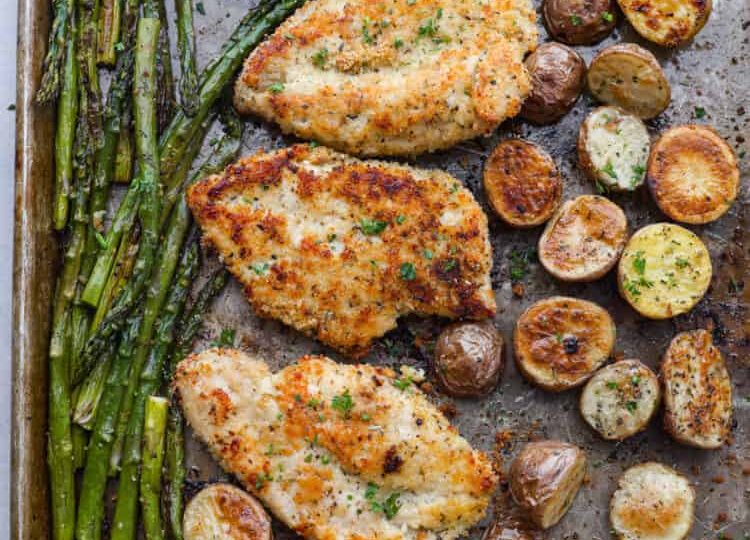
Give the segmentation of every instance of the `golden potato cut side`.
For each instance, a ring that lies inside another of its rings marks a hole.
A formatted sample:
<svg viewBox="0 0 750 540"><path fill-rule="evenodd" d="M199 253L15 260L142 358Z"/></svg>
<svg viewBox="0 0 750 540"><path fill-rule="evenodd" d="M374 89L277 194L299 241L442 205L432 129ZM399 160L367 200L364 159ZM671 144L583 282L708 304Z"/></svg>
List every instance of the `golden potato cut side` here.
<svg viewBox="0 0 750 540"><path fill-rule="evenodd" d="M486 162L483 177L485 190L491 206L504 221L515 227L524 228L540 225L550 218L559 205L563 189L562 180L554 161L543 149L532 143L518 139L508 139L499 143Z"/></svg>
<svg viewBox="0 0 750 540"><path fill-rule="evenodd" d="M619 361L604 367L595 373L586 384L580 397L580 411L585 421L606 440L622 440L645 429L658 408L660 400L660 385L656 374L639 360L632 359Z"/></svg>
<svg viewBox="0 0 750 540"><path fill-rule="evenodd" d="M206 487L191 499L184 512L183 527L185 540L209 540L213 539L232 540L272 540L271 520L259 501L244 491L230 484L216 483Z"/></svg>
<svg viewBox="0 0 750 540"><path fill-rule="evenodd" d="M594 195L582 195L563 204L557 213L548 223L539 241L538 248L539 259L544 268L557 279L573 282L582 282L593 281L602 277L616 264L627 240L627 218L620 207L606 198Z"/></svg>
<svg viewBox="0 0 750 540"><path fill-rule="evenodd" d="M666 430L679 442L702 449L714 449L723 445L730 435L733 415L732 392L732 384L721 353L713 343L711 333L701 329L678 334L671 342L665 354L661 368L661 376L664 386L664 399L665 403L664 422Z"/></svg>
<svg viewBox="0 0 750 540"><path fill-rule="evenodd" d="M614 347L616 331L614 323L607 311L595 303L575 298L556 296L534 303L519 317L514 332L514 345L516 362L520 371L529 382L549 391L563 391L583 384L609 357Z"/></svg>
<svg viewBox="0 0 750 540"><path fill-rule="evenodd" d="M394 0L382 3L365 0L312 0L304 4L249 55L235 85L234 104L240 113L251 113L278 124L284 132L309 140L314 140L347 153L365 156L410 155L451 147L459 141L490 133L504 120L518 115L532 85L522 60L537 47L536 15L531 0L494 0L485 3L472 0Z"/></svg>
<svg viewBox="0 0 750 540"><path fill-rule="evenodd" d="M620 260L618 268L618 285L621 296L640 314L651 319L666 319L688 312L703 298L711 281L712 269L709 252L699 237L681 226L669 223L657 223L642 228L631 237Z"/></svg>
<svg viewBox="0 0 750 540"><path fill-rule="evenodd" d="M740 183L740 175L737 159L733 150L716 131L707 126L695 125L685 125L672 128L663 133L654 145L648 162L647 175L648 185L659 208L673 220L691 224L704 224L718 219L728 210L737 197Z"/></svg>
<svg viewBox="0 0 750 540"><path fill-rule="evenodd" d="M695 493L687 479L670 467L654 462L647 462L630 468L618 479L618 487L612 497L610 504L610 520L613 532L619 540L681 540L687 537L692 526L694 515Z"/></svg>
<svg viewBox="0 0 750 540"><path fill-rule="evenodd" d="M547 440L528 443L521 451L513 462L510 469L510 482L511 494L518 505L525 510L530 519L542 529L547 529L557 524L571 506L582 483L586 472L586 458L584 452L575 445L555 440Z"/></svg>
<svg viewBox="0 0 750 540"><path fill-rule="evenodd" d="M651 52L635 44L629 43L620 43L606 48L597 54L591 62L587 75L587 82L589 89L598 100L604 103L618 106L639 117L646 119L655 117L666 109L671 100L671 88L658 61Z"/></svg>
<svg viewBox="0 0 750 540"><path fill-rule="evenodd" d="M681 45L692 39L703 27L707 21L712 9L712 0L617 0L620 7L628 20L636 31L646 39L663 46L674 47Z"/></svg>

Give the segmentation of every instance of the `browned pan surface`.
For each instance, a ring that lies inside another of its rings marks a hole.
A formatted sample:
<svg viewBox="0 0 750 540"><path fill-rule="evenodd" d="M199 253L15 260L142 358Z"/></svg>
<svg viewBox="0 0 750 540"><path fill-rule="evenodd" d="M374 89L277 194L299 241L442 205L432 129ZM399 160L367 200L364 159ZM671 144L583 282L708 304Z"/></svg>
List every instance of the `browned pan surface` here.
<svg viewBox="0 0 750 540"><path fill-rule="evenodd" d="M743 186L741 197L725 217L708 226L691 228L709 245L716 273L709 294L689 315L662 322L646 321L635 314L618 295L612 274L593 284L563 285L550 278L532 255L521 299L512 294L510 279L511 254L534 248L541 230L515 231L493 217L489 218L495 265L492 276L499 307L495 322L509 342L516 317L532 302L557 293L594 300L607 308L617 322L617 355L640 359L654 368L674 332L709 325L727 358L734 384L736 425L733 444L715 452L691 450L672 443L655 420L646 432L618 444L601 441L583 422L577 410L578 390L554 396L526 385L510 360L500 386L486 399L455 401L433 393L433 400L455 414L454 423L473 444L507 462L528 437L554 437L574 442L587 450L590 478L565 519L546 536L552 539L610 539L607 507L618 476L626 468L641 461L658 460L675 467L689 478L697 490L696 522L690 538L743 538L750 530L750 266L749 192L747 175L750 158L745 156L750 118L750 28L750 3L746 0L714 0L714 11L706 27L691 45L672 52L642 42L626 24L621 23L613 36L595 47L577 47L588 62L605 45L621 40L639 42L657 54L672 86L673 100L667 111L649 125L653 136L669 125L691 122L712 124L741 155ZM21 0L19 63L14 345L14 435L13 526L16 538L35 539L47 536L46 470L44 466L47 334L53 274L57 259L49 216L52 176L52 116L32 105L31 97L38 81L48 20L46 0ZM418 165L443 168L464 181L491 216L480 182L483 161L498 140L513 135L537 142L553 155L565 178L564 198L594 191L576 165L575 142L579 124L593 104L585 95L570 114L557 124L539 129L520 122L507 122L493 137L467 142L452 150L416 159ZM217 337L222 328L235 328L240 346L265 357L276 369L307 353L334 353L275 322L258 319L242 298L240 288L233 282L215 302L199 349ZM415 365L429 370L430 343L444 321L413 318L401 322L399 329L384 337L366 360L375 363ZM247 7L245 1L204 2L206 16L197 14L199 59L205 65ZM644 187L634 194L612 197L626 210L632 230L663 218ZM249 118L244 151L281 146L293 141L271 126ZM190 439L191 489L222 476L200 444ZM277 524L277 539L295 538ZM705 118L696 119L696 106L706 110ZM470 536L479 539L482 528Z"/></svg>

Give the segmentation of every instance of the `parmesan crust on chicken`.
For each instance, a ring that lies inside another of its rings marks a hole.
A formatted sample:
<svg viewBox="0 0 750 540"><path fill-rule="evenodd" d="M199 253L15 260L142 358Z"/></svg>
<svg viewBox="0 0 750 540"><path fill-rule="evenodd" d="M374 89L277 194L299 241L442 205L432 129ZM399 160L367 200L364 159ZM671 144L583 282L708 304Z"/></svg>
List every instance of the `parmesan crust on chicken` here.
<svg viewBox="0 0 750 540"><path fill-rule="evenodd" d="M373 161L363 162L320 147L298 146L245 158L225 170L190 187L187 200L207 239L216 247L232 274L244 284L246 294L258 315L275 318L354 357L365 354L373 340L395 327L398 317L412 312L456 318L482 319L494 315L496 307L489 276L492 262L486 217L469 191L447 173Z"/></svg>
<svg viewBox="0 0 750 540"><path fill-rule="evenodd" d="M457 538L483 517L498 482L488 457L470 446L421 392L407 381L395 379L391 369L362 365L339 364L323 357L306 357L274 374L264 362L237 350L211 349L187 358L177 368L174 383L187 420L226 470L231 472L279 519L308 540L447 540Z"/></svg>
<svg viewBox="0 0 750 540"><path fill-rule="evenodd" d="M523 64L523 57L537 47L536 15L530 0L349 0L344 3L334 0L309 0L250 55L236 84L234 102L239 111L257 114L280 125L283 130L356 155L410 155L449 147L460 141L491 132L504 120L518 114L532 84Z"/></svg>

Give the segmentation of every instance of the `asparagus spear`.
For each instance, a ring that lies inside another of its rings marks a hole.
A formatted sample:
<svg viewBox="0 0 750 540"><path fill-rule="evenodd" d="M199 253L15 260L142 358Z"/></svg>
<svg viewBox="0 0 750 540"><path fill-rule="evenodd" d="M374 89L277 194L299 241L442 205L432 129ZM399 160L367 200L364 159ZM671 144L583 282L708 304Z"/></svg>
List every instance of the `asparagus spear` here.
<svg viewBox="0 0 750 540"><path fill-rule="evenodd" d="M113 299L117 297L127 282L131 275L137 254L140 228L136 225L131 231L130 236L121 240L120 245L115 256L115 262L111 272L108 277L96 310L90 329L89 337L95 333L109 308Z"/></svg>
<svg viewBox="0 0 750 540"><path fill-rule="evenodd" d="M209 113L211 108L250 50L258 44L263 37L298 7L303 4L305 0L279 0L272 8L256 19L253 24L241 24L231 44L202 76L198 97L198 106L193 117L187 117L182 111L178 111L162 139L160 146L161 156L160 169L163 178L169 178L176 169L183 158L185 148Z"/></svg>
<svg viewBox="0 0 750 540"><path fill-rule="evenodd" d="M168 20L164 0L148 0L145 5L144 12L153 12L153 16L161 21L157 59L157 118L158 132L161 133L167 126L172 117L175 103L175 94L173 74L171 59L171 49L168 28Z"/></svg>
<svg viewBox="0 0 750 540"><path fill-rule="evenodd" d="M193 116L197 110L198 104L197 88L198 84L195 55L195 43L193 17L193 7L192 0L176 0L177 28L181 75L179 84L182 109L188 117Z"/></svg>
<svg viewBox="0 0 750 540"><path fill-rule="evenodd" d="M120 184L127 184L131 182L133 173L133 144L131 120L131 109L127 105L123 111L121 121L120 132L118 136L115 158L115 162L113 178L114 182Z"/></svg>
<svg viewBox="0 0 750 540"><path fill-rule="evenodd" d="M81 104L79 112L79 119L88 125L88 130L94 143L88 150L93 154L93 150L97 147L101 133L100 89L96 61L97 25L100 4L98 0L77 0L77 14L79 21L77 52L80 72L79 78L80 82L80 94Z"/></svg>
<svg viewBox="0 0 750 540"><path fill-rule="evenodd" d="M122 11L122 4L123 0L103 0L99 14L98 27L97 60L100 65L113 66L116 60L116 53L120 36L120 23Z"/></svg>
<svg viewBox="0 0 750 540"><path fill-rule="evenodd" d="M166 453L167 469L166 474L168 485L168 507L169 527L174 540L183 540L182 520L183 510L183 491L186 475L184 460L184 420L177 404L175 396L171 394L171 406L169 411L168 426L166 442ZM189 354L194 340L202 325L203 317L211 302L225 285L229 275L225 269L219 268L209 279L200 291L191 309L183 317L180 323L179 336L169 361L170 380L173 375L178 363Z"/></svg>
<svg viewBox="0 0 750 540"><path fill-rule="evenodd" d="M82 468L85 462L86 448L88 441L88 432L80 426L74 424L72 427L73 455L73 466L75 470Z"/></svg>
<svg viewBox="0 0 750 540"><path fill-rule="evenodd" d="M112 363L108 359L99 363L84 381L76 390L74 399L73 416L73 421L79 426L87 430L93 429L97 411L104 389L107 377Z"/></svg>
<svg viewBox="0 0 750 540"><path fill-rule="evenodd" d="M105 384L105 388L97 412L94 427L91 433L82 480L78 512L76 523L76 540L100 540L104 514L104 498L107 479L108 462L123 395L135 348L135 342L142 318L140 313L129 318Z"/></svg>
<svg viewBox="0 0 750 540"><path fill-rule="evenodd" d="M134 397L132 413L127 420L127 429L117 503L115 510L113 540L125 538L134 538L136 529L137 509L137 490L139 470L141 463L141 439L146 399L160 388L163 363L171 346L175 322L182 312L192 281L195 277L199 263L197 242L193 242L186 250L182 258L176 281L172 286L156 331L157 340L139 376L137 391Z"/></svg>
<svg viewBox="0 0 750 540"><path fill-rule="evenodd" d="M147 540L162 540L164 536L160 512L161 472L164 453L164 436L168 405L168 400L162 397L150 396L145 404L145 421L143 470L141 485L141 498L145 536Z"/></svg>
<svg viewBox="0 0 750 540"><path fill-rule="evenodd" d="M54 229L60 230L64 228L68 220L69 199L73 174L73 154L76 120L78 112L78 66L75 48L75 39L70 38L66 44L65 61L63 73L63 83L58 106L58 113L55 142L55 192L53 218Z"/></svg>
<svg viewBox="0 0 750 540"><path fill-rule="evenodd" d="M72 20L74 9L74 0L54 0L53 5L54 16L51 30L49 36L48 48L43 65L43 74L40 86L36 98L39 103L46 103L56 98L60 89L60 77L63 66L67 48L66 43L74 39L74 26Z"/></svg>

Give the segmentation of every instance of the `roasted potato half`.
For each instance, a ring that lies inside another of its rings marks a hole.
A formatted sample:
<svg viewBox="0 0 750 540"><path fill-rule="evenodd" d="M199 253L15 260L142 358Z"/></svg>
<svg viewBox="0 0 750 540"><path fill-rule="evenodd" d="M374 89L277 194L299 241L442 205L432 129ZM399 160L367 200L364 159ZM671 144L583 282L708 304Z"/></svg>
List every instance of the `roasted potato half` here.
<svg viewBox="0 0 750 540"><path fill-rule="evenodd" d="M642 228L631 237L620 260L618 268L618 283L620 294L639 314L652 319L664 319L673 317L691 310L706 293L712 276L712 268L709 252L701 240L692 232L678 225L667 223L657 223Z"/></svg>
<svg viewBox="0 0 750 540"><path fill-rule="evenodd" d="M732 384L721 353L713 343L711 333L701 329L681 333L674 337L664 356L661 367L661 376L664 386L664 426L674 439L684 444L704 449L713 449L721 447L729 437L733 419Z"/></svg>
<svg viewBox="0 0 750 540"><path fill-rule="evenodd" d="M612 352L615 341L615 325L608 312L595 303L575 298L556 296L536 302L518 318L514 332L514 347L516 362L521 373L532 383L547 390L562 391L581 385L605 362Z"/></svg>
<svg viewBox="0 0 750 540"><path fill-rule="evenodd" d="M709 17L712 7L712 0L683 1L665 0L617 0L624 14L635 30L646 39L663 46L676 47L690 40L703 28Z"/></svg>
<svg viewBox="0 0 750 540"><path fill-rule="evenodd" d="M586 65L582 57L575 50L559 43L550 42L543 44L525 60L524 64L531 76L532 90L522 106L521 117L537 124L546 124L555 122L564 116L574 105L585 86Z"/></svg>
<svg viewBox="0 0 750 540"><path fill-rule="evenodd" d="M617 488L612 497L610 504L610 520L614 534L621 540L681 540L686 538L692 526L694 515L695 492L686 478L671 468L660 463L648 462L631 467L625 471L619 479Z"/></svg>
<svg viewBox="0 0 750 540"><path fill-rule="evenodd" d="M271 520L260 503L251 495L231 484L217 483L204 488L190 501L185 510L183 522L183 532L186 540L272 540Z"/></svg>
<svg viewBox="0 0 750 540"><path fill-rule="evenodd" d="M518 139L508 139L499 143L487 160L484 170L483 181L489 202L498 215L506 222L512 226L523 228L536 226L548 221L559 205L563 191L562 180L553 159L543 150L535 144Z"/></svg>
<svg viewBox="0 0 750 540"><path fill-rule="evenodd" d="M604 106L596 109L587 116L580 128L577 146L579 162L584 171L600 190L631 191L640 186L644 181L650 146L650 138L645 124L637 117L626 112L618 107Z"/></svg>
<svg viewBox="0 0 750 540"><path fill-rule="evenodd" d="M553 38L564 43L575 45L593 44L603 39L612 32L617 23L616 9L614 0L545 0L542 8L545 25Z"/></svg>
<svg viewBox="0 0 750 540"><path fill-rule="evenodd" d="M660 400L660 387L658 379L655 373L637 359L619 361L604 367L595 373L586 384L580 397L580 411L585 421L604 438L608 440L622 440L644 430L658 408Z"/></svg>
<svg viewBox="0 0 750 540"><path fill-rule="evenodd" d="M618 106L641 118L653 118L666 109L671 99L671 89L664 73L656 58L647 50L635 44L629 43L620 43L606 48L597 54L590 64L587 76L587 84L593 95L601 102Z"/></svg>
<svg viewBox="0 0 750 540"><path fill-rule="evenodd" d="M627 219L622 209L607 198L594 195L583 195L574 199L564 202L556 214L547 224L539 240L538 251L540 262L548 272L558 279L571 282L584 282L593 281L600 278L613 268L621 254L627 240Z"/></svg>
<svg viewBox="0 0 750 540"><path fill-rule="evenodd" d="M548 440L528 443L520 452L511 465L510 470L510 487L513 498L527 513L530 519L539 527L547 529L558 523L570 507L583 481L586 470L586 460L584 452L576 446L565 442Z"/></svg>
<svg viewBox="0 0 750 540"><path fill-rule="evenodd" d="M709 127L698 125L684 125L674 127L664 132L654 144L648 163L647 175L649 188L659 208L673 220L691 224L703 224L716 220L728 210L738 195L740 180L737 158L733 150L716 131Z"/></svg>
<svg viewBox="0 0 750 540"><path fill-rule="evenodd" d="M449 326L439 336L436 344L434 356L434 369L439 385L446 393L458 397L476 397L485 395L495 388L503 369L503 352L504 342L502 337L491 322L461 322Z"/></svg>

